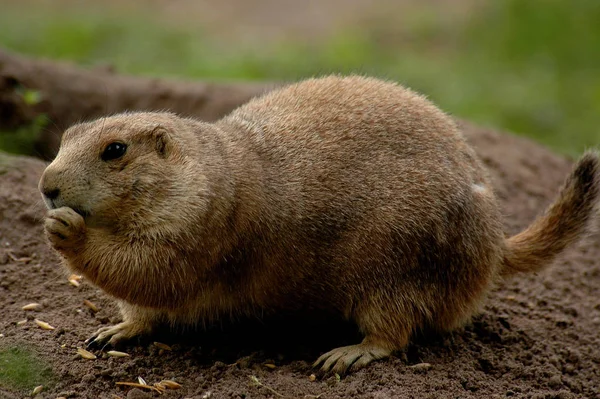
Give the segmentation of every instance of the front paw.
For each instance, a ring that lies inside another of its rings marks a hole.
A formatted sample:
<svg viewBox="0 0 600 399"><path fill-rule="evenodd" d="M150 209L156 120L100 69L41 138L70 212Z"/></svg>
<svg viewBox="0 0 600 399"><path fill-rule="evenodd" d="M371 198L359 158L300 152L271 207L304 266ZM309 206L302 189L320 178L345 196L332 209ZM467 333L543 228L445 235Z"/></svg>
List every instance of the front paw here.
<svg viewBox="0 0 600 399"><path fill-rule="evenodd" d="M90 347L110 346L114 347L141 335L147 334L150 332L150 328L146 325L125 321L114 326L104 327L95 332L94 335L84 342Z"/></svg>
<svg viewBox="0 0 600 399"><path fill-rule="evenodd" d="M48 211L45 221L45 232L47 237L53 248L59 251L72 250L76 249L84 242L86 226L83 217L69 207L63 207Z"/></svg>

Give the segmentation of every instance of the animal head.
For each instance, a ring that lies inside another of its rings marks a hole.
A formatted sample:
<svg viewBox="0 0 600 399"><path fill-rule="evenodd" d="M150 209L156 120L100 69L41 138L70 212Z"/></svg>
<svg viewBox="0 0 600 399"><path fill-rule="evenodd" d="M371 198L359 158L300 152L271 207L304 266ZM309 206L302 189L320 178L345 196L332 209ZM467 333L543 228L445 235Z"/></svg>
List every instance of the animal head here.
<svg viewBox="0 0 600 399"><path fill-rule="evenodd" d="M163 231L168 230L169 223L176 225L177 221L171 219L171 209L194 193L190 193L189 181L185 178L201 179L201 174L185 173L186 169L191 167L192 159L185 155L194 144L195 137L189 126L176 116L168 113L129 113L104 118L88 123L77 124L64 132L57 156L44 172L38 185L48 209L68 206L83 216L88 227L105 227L130 231L151 229L152 225L164 224Z"/></svg>

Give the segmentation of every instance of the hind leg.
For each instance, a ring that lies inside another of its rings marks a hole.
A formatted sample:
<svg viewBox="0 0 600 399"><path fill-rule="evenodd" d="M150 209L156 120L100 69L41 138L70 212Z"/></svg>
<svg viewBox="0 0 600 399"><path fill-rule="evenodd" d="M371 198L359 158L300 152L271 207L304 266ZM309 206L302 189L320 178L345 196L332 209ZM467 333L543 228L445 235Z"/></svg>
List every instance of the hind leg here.
<svg viewBox="0 0 600 399"><path fill-rule="evenodd" d="M355 319L361 331L365 332L365 337L361 343L334 349L320 356L313 366L320 367L322 372L331 372L343 374L349 371L355 371L366 366L373 361L389 357L394 351L403 349L408 343L413 324L409 312L401 311L397 308L392 309L380 303L375 302L358 309Z"/></svg>

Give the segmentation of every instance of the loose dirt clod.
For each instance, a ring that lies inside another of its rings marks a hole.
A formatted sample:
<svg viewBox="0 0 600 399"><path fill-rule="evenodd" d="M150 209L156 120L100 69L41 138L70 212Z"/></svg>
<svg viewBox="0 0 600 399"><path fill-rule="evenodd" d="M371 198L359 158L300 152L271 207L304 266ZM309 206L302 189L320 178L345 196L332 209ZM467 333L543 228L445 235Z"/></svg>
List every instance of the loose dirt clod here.
<svg viewBox="0 0 600 399"><path fill-rule="evenodd" d="M97 359L97 356L90 352L82 348L77 348L77 352L82 358L90 360L93 360Z"/></svg>
<svg viewBox="0 0 600 399"><path fill-rule="evenodd" d="M86 299L87 300L83 300L84 305L86 305L92 312L97 313L99 310L99 308L92 302Z"/></svg>
<svg viewBox="0 0 600 399"><path fill-rule="evenodd" d="M37 303L30 303L22 307L22 310L28 311L29 310L39 310L37 309L41 308L41 304Z"/></svg>
<svg viewBox="0 0 600 399"><path fill-rule="evenodd" d="M35 319L34 322L41 328L45 330L53 330L56 328L54 327L48 323L40 320L39 319Z"/></svg>

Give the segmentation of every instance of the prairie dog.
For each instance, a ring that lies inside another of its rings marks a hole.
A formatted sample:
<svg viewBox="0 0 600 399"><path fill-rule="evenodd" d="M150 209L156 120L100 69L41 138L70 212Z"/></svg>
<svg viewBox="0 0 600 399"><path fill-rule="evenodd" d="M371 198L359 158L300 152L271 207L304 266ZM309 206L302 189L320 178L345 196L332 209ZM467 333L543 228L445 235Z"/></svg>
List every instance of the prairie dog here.
<svg viewBox="0 0 600 399"><path fill-rule="evenodd" d="M498 205L486 171L449 116L421 96L397 84L358 76L343 77L331 76L297 83L253 99L213 125L167 113L127 113L73 126L64 133L58 155L44 172L38 186L49 209L44 227L50 244L62 257L67 268L82 275L118 300L124 322L98 330L91 341L111 344L150 332L157 323L205 323L232 316L255 316L293 310L333 313L356 323L365 337L360 344L337 348L323 355L314 363L324 371L342 373L360 368L406 346L413 332L420 329L450 330L464 323L475 312L496 279L516 273L539 270L585 233L586 224L593 216L600 191L599 154L590 151L579 160L554 204L525 231L507 239L503 232Z"/></svg>

